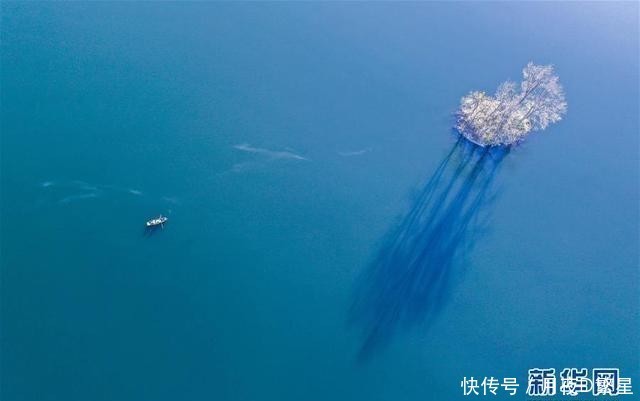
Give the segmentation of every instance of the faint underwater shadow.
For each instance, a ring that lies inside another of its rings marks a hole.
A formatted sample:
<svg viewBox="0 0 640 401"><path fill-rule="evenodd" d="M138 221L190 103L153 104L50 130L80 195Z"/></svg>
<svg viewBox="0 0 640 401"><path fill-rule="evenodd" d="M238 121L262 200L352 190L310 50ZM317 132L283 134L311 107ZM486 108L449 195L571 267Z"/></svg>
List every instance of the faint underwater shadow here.
<svg viewBox="0 0 640 401"><path fill-rule="evenodd" d="M145 226L143 229L142 236L145 238L150 238L158 233L163 230L157 226L153 226L151 227Z"/></svg>
<svg viewBox="0 0 640 401"><path fill-rule="evenodd" d="M363 340L357 359L365 360L378 350L389 344L393 337L401 328L407 329L422 323L429 324L446 302L454 276L462 271L462 263L483 223L479 211L494 198L490 186L504 158L509 152L509 148L482 148L460 137L429 179L398 224L384 237L381 245L375 256L356 281L349 318L349 323L361 331Z"/></svg>

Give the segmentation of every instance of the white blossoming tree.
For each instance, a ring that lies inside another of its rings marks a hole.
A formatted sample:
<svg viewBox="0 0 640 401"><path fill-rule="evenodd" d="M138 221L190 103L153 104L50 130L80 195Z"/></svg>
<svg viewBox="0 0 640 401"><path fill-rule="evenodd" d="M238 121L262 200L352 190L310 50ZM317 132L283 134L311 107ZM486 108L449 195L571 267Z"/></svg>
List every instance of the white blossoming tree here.
<svg viewBox="0 0 640 401"><path fill-rule="evenodd" d="M456 129L467 139L481 146L509 146L520 142L532 131L543 130L550 124L559 121L566 112L566 104L562 87L551 65L536 65L530 62L523 70L523 80L518 88L517 84L511 81L502 83L493 97L483 92L474 91L463 97L457 115Z"/></svg>

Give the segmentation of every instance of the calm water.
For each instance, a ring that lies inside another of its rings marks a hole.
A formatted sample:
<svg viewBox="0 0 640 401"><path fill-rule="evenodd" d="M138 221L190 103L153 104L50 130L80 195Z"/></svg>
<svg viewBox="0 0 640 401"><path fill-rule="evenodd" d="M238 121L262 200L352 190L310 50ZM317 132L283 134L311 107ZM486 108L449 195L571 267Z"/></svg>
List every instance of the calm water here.
<svg viewBox="0 0 640 401"><path fill-rule="evenodd" d="M2 3L1 400L279 400L461 400L459 382L463 376L514 376L523 384L532 367L618 367L640 385L640 338L638 254L638 4L479 4L109 3ZM409 210L425 182L454 145L450 118L461 96L473 88L492 92L505 78L517 79L526 62L553 63L566 89L569 110L566 119L507 155L495 177L492 201L484 204L486 224L463 269L458 269L437 313L419 323L401 327L363 362L357 356L363 341L359 328L349 324L355 284L389 232ZM142 222L160 213L170 216L168 227L148 236Z"/></svg>

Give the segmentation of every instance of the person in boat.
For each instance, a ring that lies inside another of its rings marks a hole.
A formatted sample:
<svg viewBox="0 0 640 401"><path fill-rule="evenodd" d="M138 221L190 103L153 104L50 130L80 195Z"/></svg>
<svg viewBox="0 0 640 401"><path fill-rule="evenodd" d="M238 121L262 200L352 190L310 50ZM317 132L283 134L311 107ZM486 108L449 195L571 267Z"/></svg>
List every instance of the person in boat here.
<svg viewBox="0 0 640 401"><path fill-rule="evenodd" d="M154 227L160 225L163 229L163 224L168 220L167 218L161 215L157 218L155 218L150 220L146 222L146 225L149 227Z"/></svg>

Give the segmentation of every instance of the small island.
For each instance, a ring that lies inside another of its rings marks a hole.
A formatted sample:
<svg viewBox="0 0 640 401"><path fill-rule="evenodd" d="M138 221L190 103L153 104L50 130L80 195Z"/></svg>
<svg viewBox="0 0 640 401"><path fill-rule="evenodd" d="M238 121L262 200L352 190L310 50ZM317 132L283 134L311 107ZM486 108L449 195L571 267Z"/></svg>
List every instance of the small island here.
<svg viewBox="0 0 640 401"><path fill-rule="evenodd" d="M509 146L520 142L532 131L543 130L550 124L560 121L567 108L563 90L558 78L551 65L537 65L530 62L523 70L523 80L519 86L513 81L507 81L501 84L494 97L480 91L473 91L463 97L457 115L456 129L468 140L483 147L488 146Z"/></svg>

